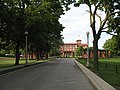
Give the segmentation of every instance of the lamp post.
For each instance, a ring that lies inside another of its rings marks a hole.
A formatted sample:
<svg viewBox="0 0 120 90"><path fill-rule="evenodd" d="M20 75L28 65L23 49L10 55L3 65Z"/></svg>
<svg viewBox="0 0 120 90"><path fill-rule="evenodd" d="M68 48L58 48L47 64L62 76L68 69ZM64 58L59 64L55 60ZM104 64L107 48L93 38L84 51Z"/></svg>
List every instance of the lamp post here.
<svg viewBox="0 0 120 90"><path fill-rule="evenodd" d="M53 51L54 61L55 59L55 46L52 48L54 49Z"/></svg>
<svg viewBox="0 0 120 90"><path fill-rule="evenodd" d="M28 63L28 53L27 50L28 52L27 48L28 46L27 43L28 33L29 32L25 31L26 41L26 60L25 64L27 67Z"/></svg>
<svg viewBox="0 0 120 90"><path fill-rule="evenodd" d="M88 43L87 52L87 61L86 66L89 67L89 34L91 33L87 32L86 31L87 39L87 45Z"/></svg>

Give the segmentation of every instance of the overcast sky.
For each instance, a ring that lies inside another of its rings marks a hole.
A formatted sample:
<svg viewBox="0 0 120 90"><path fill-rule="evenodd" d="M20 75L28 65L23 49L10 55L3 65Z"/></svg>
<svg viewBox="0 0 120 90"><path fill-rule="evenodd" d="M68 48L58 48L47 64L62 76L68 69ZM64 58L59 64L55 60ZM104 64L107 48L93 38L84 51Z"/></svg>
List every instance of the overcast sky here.
<svg viewBox="0 0 120 90"><path fill-rule="evenodd" d="M88 10L88 9L87 5L82 5L79 7L75 7L71 6L71 10L70 10L64 13L66 14L64 16L63 14L59 20L62 25L63 23L63 25L65 28L62 33L62 34L64 38L64 43L70 43L68 42L72 43L76 42L77 39L81 39L82 41L82 43L87 43L87 39L86 32L88 31L90 32L89 39L89 44L90 42L89 46L93 46L92 42L93 40L92 31L90 27L89 13L85 11L87 10ZM102 48L102 47L107 39L111 38L111 36L105 33L102 33L101 37L99 41L99 44L98 45L101 50ZM101 13L101 16L104 17L104 14L100 12L97 13ZM99 24L97 24L97 27L99 27Z"/></svg>

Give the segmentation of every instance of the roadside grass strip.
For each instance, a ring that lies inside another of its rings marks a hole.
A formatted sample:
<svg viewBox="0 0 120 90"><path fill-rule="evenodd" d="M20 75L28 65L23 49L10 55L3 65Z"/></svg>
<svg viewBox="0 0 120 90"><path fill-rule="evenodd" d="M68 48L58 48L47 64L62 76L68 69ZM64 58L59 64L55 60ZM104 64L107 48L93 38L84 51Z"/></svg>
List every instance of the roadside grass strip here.
<svg viewBox="0 0 120 90"><path fill-rule="evenodd" d="M104 80L110 84L114 87L118 89L119 90L120 90L120 57L115 57L117 58L108 58L102 59L104 58L100 59L99 60L99 71L94 71L93 61L94 60L90 59L90 65L89 69L93 72L99 76ZM88 60L85 59L79 59L78 61L85 66L86 65L86 61Z"/></svg>
<svg viewBox="0 0 120 90"><path fill-rule="evenodd" d="M6 68L10 67L15 66L15 58L12 58L0 57L0 69ZM28 60L28 64L37 63L49 61L52 59L47 59L45 60ZM19 65L24 65L26 61L26 59L20 59L19 61Z"/></svg>

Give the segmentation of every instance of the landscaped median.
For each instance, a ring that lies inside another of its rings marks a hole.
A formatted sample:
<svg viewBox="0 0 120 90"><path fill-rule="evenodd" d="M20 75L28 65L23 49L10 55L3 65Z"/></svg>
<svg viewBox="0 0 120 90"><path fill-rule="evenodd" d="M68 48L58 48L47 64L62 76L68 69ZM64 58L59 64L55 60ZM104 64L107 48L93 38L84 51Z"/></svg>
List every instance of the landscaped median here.
<svg viewBox="0 0 120 90"><path fill-rule="evenodd" d="M85 74L93 85L95 86L96 90L116 90L116 89L102 79L92 72L90 70L80 63L78 61L74 60L74 61L78 66Z"/></svg>
<svg viewBox="0 0 120 90"><path fill-rule="evenodd" d="M20 59L20 62L19 60L20 64L18 65L14 65L15 63L15 59L13 58L8 58L0 57L0 74L2 74L6 73L20 69L25 68L26 67L25 63L25 59ZM53 60L51 59L47 59L45 60L38 60L40 61L34 60L29 60L28 63L27 67L29 67L29 66L43 63Z"/></svg>

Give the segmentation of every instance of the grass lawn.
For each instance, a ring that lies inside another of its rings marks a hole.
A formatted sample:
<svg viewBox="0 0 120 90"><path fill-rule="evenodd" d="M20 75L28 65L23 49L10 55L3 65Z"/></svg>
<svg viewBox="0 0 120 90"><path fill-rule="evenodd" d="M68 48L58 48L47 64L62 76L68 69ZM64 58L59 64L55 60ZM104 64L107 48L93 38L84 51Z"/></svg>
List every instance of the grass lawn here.
<svg viewBox="0 0 120 90"><path fill-rule="evenodd" d="M5 68L10 67L15 65L15 58L1 57L0 58L0 69L3 68ZM41 61L33 60L29 60L28 63L42 62L47 60L39 60ZM19 63L21 64L19 65L24 65L25 63L25 59L20 59Z"/></svg>
<svg viewBox="0 0 120 90"><path fill-rule="evenodd" d="M93 60L90 60L90 68L89 69L105 80L107 82L119 90L120 90L120 57L115 57L117 58L111 58L99 59L99 71L94 71L93 66ZM84 65L86 64L86 59L82 59L78 60L78 61Z"/></svg>

